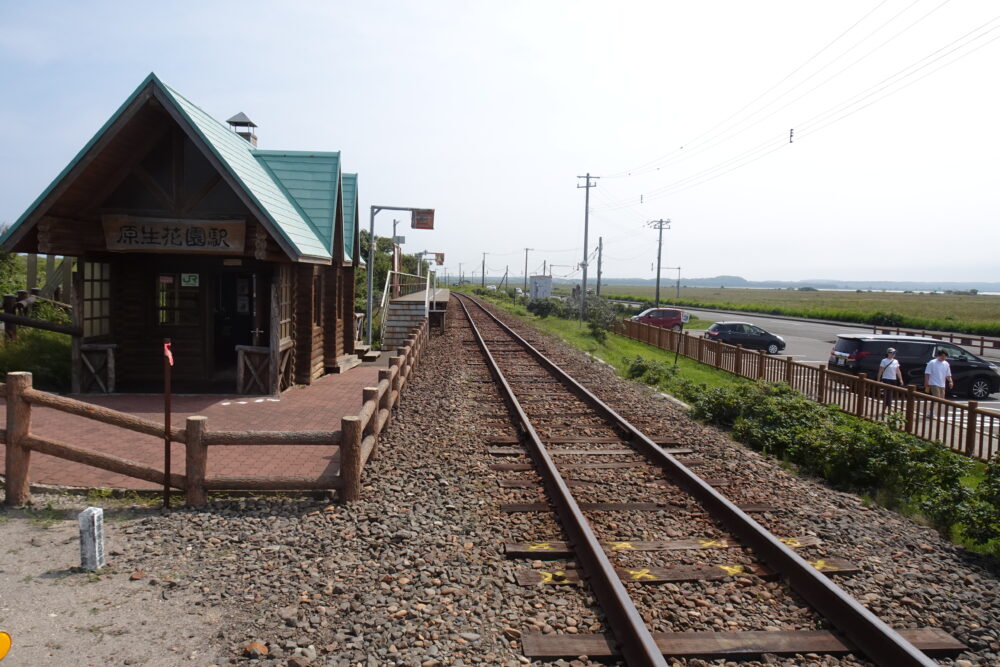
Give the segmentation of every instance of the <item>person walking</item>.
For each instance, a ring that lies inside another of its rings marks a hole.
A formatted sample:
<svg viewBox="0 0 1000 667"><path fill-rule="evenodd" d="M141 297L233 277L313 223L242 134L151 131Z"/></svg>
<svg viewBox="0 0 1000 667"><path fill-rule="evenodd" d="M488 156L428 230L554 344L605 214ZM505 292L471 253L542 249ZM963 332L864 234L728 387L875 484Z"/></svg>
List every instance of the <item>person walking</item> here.
<svg viewBox="0 0 1000 667"><path fill-rule="evenodd" d="M946 389L951 390L954 385L950 365L947 360L948 354L946 350L938 349L935 359L928 362L925 369L924 380L924 386L927 393L935 397L944 398ZM933 404L929 404L926 415L933 418Z"/></svg>
<svg viewBox="0 0 1000 667"><path fill-rule="evenodd" d="M885 384L903 386L903 374L898 360L895 358L896 352L895 348L889 347L886 352L886 356L880 363L877 380ZM895 396L895 391L886 387L883 391L883 405L884 411L889 411L892 407Z"/></svg>

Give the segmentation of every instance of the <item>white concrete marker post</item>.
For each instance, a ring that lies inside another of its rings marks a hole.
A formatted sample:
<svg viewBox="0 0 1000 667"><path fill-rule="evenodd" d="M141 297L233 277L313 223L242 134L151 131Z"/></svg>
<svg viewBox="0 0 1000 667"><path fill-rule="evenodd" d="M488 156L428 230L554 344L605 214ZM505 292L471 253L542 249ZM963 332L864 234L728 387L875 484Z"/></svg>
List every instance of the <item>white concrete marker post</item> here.
<svg viewBox="0 0 1000 667"><path fill-rule="evenodd" d="M81 566L84 570L93 571L105 566L105 552L103 528L103 508L89 507L79 514L81 557Z"/></svg>

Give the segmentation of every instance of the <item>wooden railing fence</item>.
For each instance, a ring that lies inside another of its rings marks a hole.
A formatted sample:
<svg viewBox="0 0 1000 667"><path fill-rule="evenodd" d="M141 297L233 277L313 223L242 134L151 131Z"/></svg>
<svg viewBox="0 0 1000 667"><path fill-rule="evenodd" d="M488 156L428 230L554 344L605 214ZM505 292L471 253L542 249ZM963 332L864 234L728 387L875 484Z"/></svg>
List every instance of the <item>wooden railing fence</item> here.
<svg viewBox="0 0 1000 667"><path fill-rule="evenodd" d="M392 409L398 404L401 392L428 340L429 322L425 319L413 332L387 369L380 370L378 386L363 388L363 402L358 415L342 417L340 430L322 431L249 431L207 430L207 416L188 416L184 429L170 428L169 440L185 445L185 474L170 474L169 486L184 491L186 504L192 506L205 505L208 490L287 490L338 489L342 501L358 500L361 495L361 475L367 460L376 455L379 438L388 426ZM142 463L37 436L31 432L32 406L41 406L163 439L164 425L122 412L33 389L31 373L16 372L7 374L6 382L0 385L0 395L6 396L6 428L0 431L6 445L6 505L19 507L30 501L30 458L33 451L162 485L165 476L163 471ZM337 477L312 480L275 477L206 477L210 446L227 446L282 445L340 446L340 470Z"/></svg>
<svg viewBox="0 0 1000 667"><path fill-rule="evenodd" d="M1000 449L1000 411L980 407L977 401L970 401L966 404L935 397L917 391L915 386L893 388L860 374L856 376L831 370L822 365L816 366L794 361L792 357L774 357L765 353L726 344L690 334L626 320L616 324L615 331L629 338L671 351L747 379L783 382L812 399L822 403L834 403L846 412L871 421L882 422L888 413L899 412L903 415L901 430L929 441L937 441L972 458L987 460ZM884 404L887 390L891 392L888 410Z"/></svg>

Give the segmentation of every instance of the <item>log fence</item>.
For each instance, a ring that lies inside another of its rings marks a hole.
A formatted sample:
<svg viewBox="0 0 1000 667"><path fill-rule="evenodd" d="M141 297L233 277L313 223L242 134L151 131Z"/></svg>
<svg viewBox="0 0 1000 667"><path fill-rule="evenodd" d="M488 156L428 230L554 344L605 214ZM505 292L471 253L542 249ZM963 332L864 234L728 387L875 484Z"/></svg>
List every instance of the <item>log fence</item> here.
<svg viewBox="0 0 1000 667"><path fill-rule="evenodd" d="M357 415L342 417L339 430L301 431L261 431L209 430L207 416L189 416L183 429L170 428L169 439L185 446L185 474L172 473L169 478L170 487L184 491L186 505L193 506L205 505L208 491L241 491L338 489L340 501L360 500L362 472L368 460L377 455L379 438L388 428L392 411L398 404L401 393L428 340L429 325L426 318L413 331L395 357L389 359L389 368L379 371L377 386L363 388L362 405ZM32 389L32 373L12 372L0 386L0 395L6 396L6 427L0 433L5 443L6 485L5 503L9 506L22 506L30 501L30 460L32 452L49 455L161 485L165 482L163 471L142 463L41 437L31 432L32 406L45 407L131 431L165 439L164 425L119 411ZM210 447L270 445L340 446L340 470L336 476L316 479L269 477L206 477Z"/></svg>
<svg viewBox="0 0 1000 667"><path fill-rule="evenodd" d="M961 403L919 392L912 386L894 388L867 377L864 373L857 375L841 373L821 365L817 366L796 362L791 356L780 357L699 337L691 334L626 320L616 324L615 331L623 336L669 351L675 351L684 356L747 379L785 383L811 399L822 403L838 405L843 411L870 421L884 422L889 414L900 413L899 429L925 440L942 442L947 447L973 458L987 460L1000 450L1000 411L981 407L976 401ZM885 407L886 391L890 391L889 408Z"/></svg>

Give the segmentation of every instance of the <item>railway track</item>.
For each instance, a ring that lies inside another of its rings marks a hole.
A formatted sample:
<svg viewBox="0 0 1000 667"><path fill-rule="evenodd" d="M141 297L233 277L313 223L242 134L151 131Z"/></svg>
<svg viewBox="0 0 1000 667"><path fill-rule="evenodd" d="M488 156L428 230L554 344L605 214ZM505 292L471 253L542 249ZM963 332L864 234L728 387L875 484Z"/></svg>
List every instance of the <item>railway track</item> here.
<svg viewBox="0 0 1000 667"><path fill-rule="evenodd" d="M880 665L935 665L929 655L957 655L965 646L935 627L894 631L843 591L830 577L858 571L855 565L826 554L804 558L795 549L817 551L822 545L810 535L774 535L749 515L769 509L766 502L734 504L719 492L727 480L702 479L691 470L698 452L665 436L655 441L625 420L475 301L463 295L456 295L469 323L472 339L484 355L484 379L495 382L520 436L494 440L489 452L498 457L527 457L531 463L499 463L492 468L503 473L536 472L541 481L521 476L500 478L500 489L544 490L546 502L507 503L501 508L508 513L555 511L565 539L550 534L506 545L507 557L532 559L536 566L517 570L517 582L527 586L586 586L597 602L610 635L596 633L552 634L533 633L522 635L522 651L528 658L621 657L628 665L666 665L664 656L709 658L777 654L861 655ZM649 586L730 579L745 587L780 579L809 606L811 615L800 630L735 629L723 631L653 632L645 619L660 612L643 592ZM706 533L683 539L656 539L663 520L629 518L665 516L674 523L699 528ZM567 558L567 566L545 564Z"/></svg>

